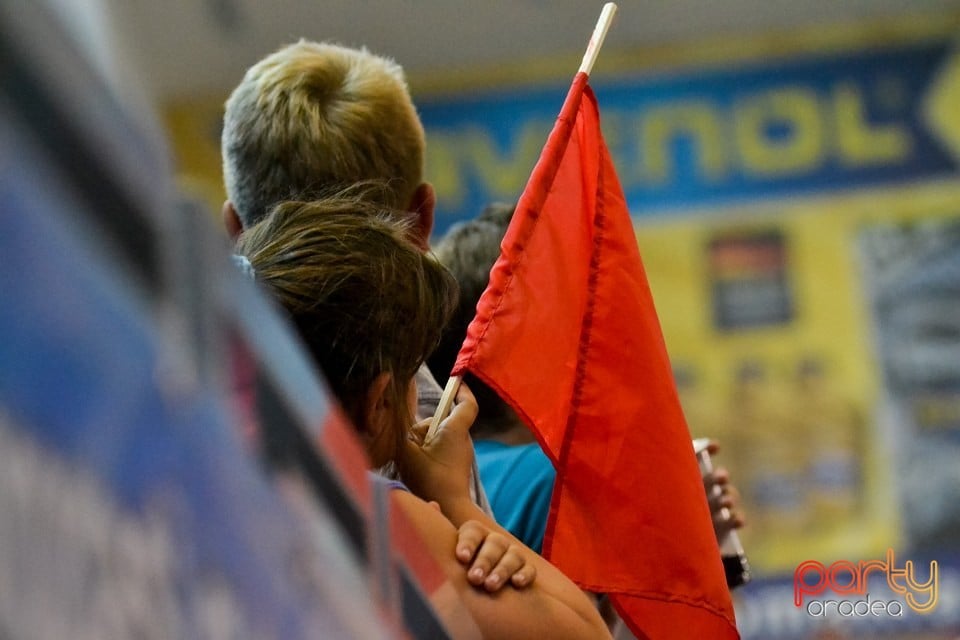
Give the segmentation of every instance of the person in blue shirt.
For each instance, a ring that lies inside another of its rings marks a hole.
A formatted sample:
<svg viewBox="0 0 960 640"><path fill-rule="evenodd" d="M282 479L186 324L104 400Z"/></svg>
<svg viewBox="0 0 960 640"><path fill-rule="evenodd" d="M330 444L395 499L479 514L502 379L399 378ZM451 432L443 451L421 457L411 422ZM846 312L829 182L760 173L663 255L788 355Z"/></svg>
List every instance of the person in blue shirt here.
<svg viewBox="0 0 960 640"><path fill-rule="evenodd" d="M541 553L556 471L531 432L515 413L494 391L470 373L465 373L464 380L477 398L479 413L471 430L481 480L497 521L530 548ZM514 205L492 204L473 220L456 224L434 245L433 250L439 261L453 273L460 287L460 300L436 350L428 360L430 370L441 384L446 381L475 313L476 305L487 285L490 271L500 253L500 244L514 212ZM719 540L730 528L742 527L744 520L738 509L737 491L730 483L727 471L719 467L704 481L714 519L714 527ZM722 490L718 496L714 496L713 485L719 485ZM724 507L731 515L723 518Z"/></svg>

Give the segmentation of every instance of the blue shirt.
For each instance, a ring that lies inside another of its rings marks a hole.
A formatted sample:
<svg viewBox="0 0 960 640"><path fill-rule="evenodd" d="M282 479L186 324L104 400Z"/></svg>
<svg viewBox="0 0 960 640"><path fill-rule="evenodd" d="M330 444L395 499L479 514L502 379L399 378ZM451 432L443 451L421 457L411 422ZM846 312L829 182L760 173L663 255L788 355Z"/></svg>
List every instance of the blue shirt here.
<svg viewBox="0 0 960 640"><path fill-rule="evenodd" d="M490 440L476 440L474 444L481 481L491 505L496 521L537 553L541 552L555 477L555 471L549 459L536 443L521 445L508 445Z"/></svg>

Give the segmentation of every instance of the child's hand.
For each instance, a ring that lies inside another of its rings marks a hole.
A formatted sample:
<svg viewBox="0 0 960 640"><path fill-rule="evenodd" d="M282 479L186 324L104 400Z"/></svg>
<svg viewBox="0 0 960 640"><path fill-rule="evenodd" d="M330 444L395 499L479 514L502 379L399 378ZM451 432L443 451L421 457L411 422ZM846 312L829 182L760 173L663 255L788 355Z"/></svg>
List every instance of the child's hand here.
<svg viewBox="0 0 960 640"><path fill-rule="evenodd" d="M469 520L459 528L456 550L457 559L468 568L467 578L470 583L489 592L495 592L508 583L519 589L529 586L536 578L536 568L526 562L524 555L525 549L503 534L491 530L478 521Z"/></svg>
<svg viewBox="0 0 960 640"><path fill-rule="evenodd" d="M469 435L469 430L477 414L477 404L466 385L461 385L456 402L449 416L442 421L436 435L427 443L422 442L430 420L422 421L413 427L401 453L399 464L401 478L414 494L427 501L437 501L449 518L452 505L459 500L469 501L469 491L474 458L473 445Z"/></svg>

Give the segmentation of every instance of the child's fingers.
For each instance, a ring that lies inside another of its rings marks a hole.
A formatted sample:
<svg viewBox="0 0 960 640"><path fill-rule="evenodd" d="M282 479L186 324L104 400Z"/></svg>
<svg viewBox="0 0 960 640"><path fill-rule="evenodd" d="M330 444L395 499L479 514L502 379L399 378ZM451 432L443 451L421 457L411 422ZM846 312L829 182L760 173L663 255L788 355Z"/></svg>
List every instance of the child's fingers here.
<svg viewBox="0 0 960 640"><path fill-rule="evenodd" d="M461 384L456 396L456 401L450 414L441 424L442 429L449 423L459 426L465 426L467 430L471 427L478 413L478 406L474 396L465 384Z"/></svg>
<svg viewBox="0 0 960 640"><path fill-rule="evenodd" d="M456 555L458 560L464 564L468 564L474 556L487 535L487 529L479 523L471 520L463 524L458 531L458 539L456 549Z"/></svg>
<svg viewBox="0 0 960 640"><path fill-rule="evenodd" d="M505 581L508 576L500 575L495 576L490 572L501 563L510 546L508 541L504 536L494 533L489 533L474 556L468 572L468 581L476 586L484 586L487 590L496 591ZM514 569L519 568L519 564Z"/></svg>
<svg viewBox="0 0 960 640"><path fill-rule="evenodd" d="M426 419L418 422L412 426L408 433L409 437L417 444L422 446L430 423L430 419Z"/></svg>
<svg viewBox="0 0 960 640"><path fill-rule="evenodd" d="M527 586L535 574L535 569L526 566L525 559L516 546L510 545L501 556L499 560L484 580L483 585L486 591L494 592L509 583L519 587Z"/></svg>
<svg viewBox="0 0 960 640"><path fill-rule="evenodd" d="M521 589L527 587L535 581L537 572L535 566L526 564L512 575L510 580L514 587Z"/></svg>

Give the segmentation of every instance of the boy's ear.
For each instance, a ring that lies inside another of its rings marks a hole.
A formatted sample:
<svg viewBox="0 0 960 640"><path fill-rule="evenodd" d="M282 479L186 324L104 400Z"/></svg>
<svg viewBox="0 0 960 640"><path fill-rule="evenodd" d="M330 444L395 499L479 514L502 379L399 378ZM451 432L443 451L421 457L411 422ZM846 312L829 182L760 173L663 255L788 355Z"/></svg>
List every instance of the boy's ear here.
<svg viewBox="0 0 960 640"><path fill-rule="evenodd" d="M243 231L243 226L238 214L233 203L229 199L224 202L221 211L221 217L224 227L232 241L236 241Z"/></svg>
<svg viewBox="0 0 960 640"><path fill-rule="evenodd" d="M434 188L430 183L424 182L419 185L415 191L408 206L408 210L416 215L416 225L415 230L417 234L416 243L424 250L429 249L429 241L433 230L436 199Z"/></svg>

